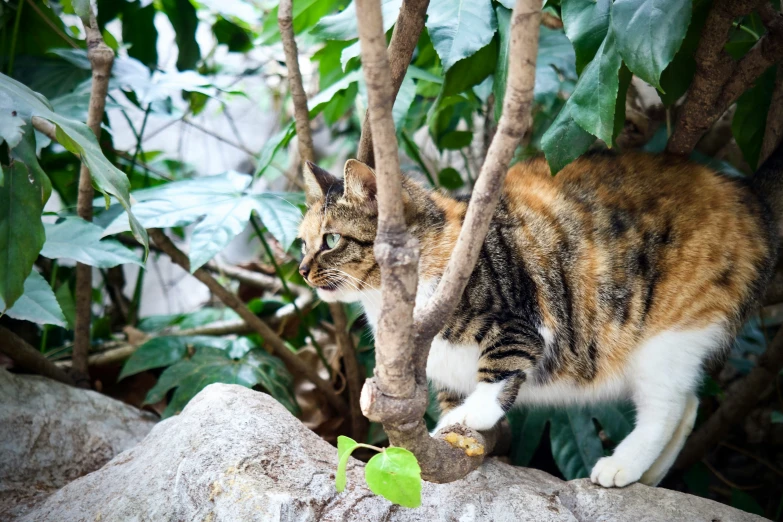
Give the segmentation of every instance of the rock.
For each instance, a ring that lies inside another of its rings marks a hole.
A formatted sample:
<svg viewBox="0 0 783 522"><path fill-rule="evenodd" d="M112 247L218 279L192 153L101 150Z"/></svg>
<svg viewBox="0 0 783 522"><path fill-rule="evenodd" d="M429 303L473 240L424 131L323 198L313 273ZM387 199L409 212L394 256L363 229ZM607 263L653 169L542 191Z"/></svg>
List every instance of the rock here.
<svg viewBox="0 0 783 522"><path fill-rule="evenodd" d="M71 387L42 377L12 374L0 368L0 519L7 520L21 516L48 495L75 479L98 469L121 452L135 445L147 435L155 423L155 417L130 406L95 392Z"/></svg>
<svg viewBox="0 0 783 522"><path fill-rule="evenodd" d="M158 423L143 442L116 457L103 468L65 486L23 519L33 521L153 520L158 521L375 521L575 521L588 520L645 522L650 521L750 521L763 519L705 499L637 484L623 489L601 489L584 480L564 482L541 471L510 466L492 459L461 481L443 485L424 483L422 507L415 509L400 508L371 493L364 484L362 463L353 459L349 464L347 489L339 495L334 488L336 450L306 428L270 396L235 385L212 384L195 397L180 415Z"/></svg>

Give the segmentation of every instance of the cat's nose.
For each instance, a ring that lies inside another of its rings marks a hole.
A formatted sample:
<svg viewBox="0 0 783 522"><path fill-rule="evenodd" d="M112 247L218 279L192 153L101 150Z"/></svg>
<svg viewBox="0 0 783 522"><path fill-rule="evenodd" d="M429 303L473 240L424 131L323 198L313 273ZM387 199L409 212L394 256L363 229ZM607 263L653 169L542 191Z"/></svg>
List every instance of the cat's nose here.
<svg viewBox="0 0 783 522"><path fill-rule="evenodd" d="M310 272L310 265L305 263L302 263L299 268L299 272L306 281Z"/></svg>

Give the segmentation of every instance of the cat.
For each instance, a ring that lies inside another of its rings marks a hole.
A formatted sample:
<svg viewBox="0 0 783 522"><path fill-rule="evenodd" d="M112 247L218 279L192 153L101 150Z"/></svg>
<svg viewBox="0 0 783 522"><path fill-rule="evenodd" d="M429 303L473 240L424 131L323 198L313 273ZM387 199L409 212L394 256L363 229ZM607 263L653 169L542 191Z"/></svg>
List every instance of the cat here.
<svg viewBox="0 0 783 522"><path fill-rule="evenodd" d="M600 459L592 469L590 480L605 487L622 487L637 481L656 486L669 470L693 427L698 406L697 390L706 364L723 360L739 328L759 302L777 259L780 218L783 201L783 146L778 149L753 178L733 178L677 157L603 153L583 155L553 177L543 158L514 165L509 171L476 267L454 313L432 343L426 374L438 392L442 415L436 431L458 422L480 431L492 428L514 405L564 405L623 399L632 399L636 410L636 426L611 455ZM370 326L376 327L380 310L380 270L372 253L377 223L376 183L373 169L355 160L346 162L342 180L309 162L304 169L308 209L300 226L303 258L299 272L325 302L361 302ZM417 308L428 301L444 271L464 218L468 200L448 196L403 176L403 194L406 223L421 247Z"/></svg>

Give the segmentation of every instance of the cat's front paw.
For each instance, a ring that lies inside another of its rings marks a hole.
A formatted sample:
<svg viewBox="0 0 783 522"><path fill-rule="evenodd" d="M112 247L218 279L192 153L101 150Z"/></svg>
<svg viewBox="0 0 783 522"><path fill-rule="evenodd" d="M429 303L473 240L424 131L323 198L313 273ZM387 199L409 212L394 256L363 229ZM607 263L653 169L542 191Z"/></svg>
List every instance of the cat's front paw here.
<svg viewBox="0 0 783 522"><path fill-rule="evenodd" d="M504 411L496 404L478 404L478 401L471 401L469 397L466 402L445 414L440 420L435 430L436 433L448 426L455 424L462 424L477 431L485 431L493 428L504 415Z"/></svg>
<svg viewBox="0 0 783 522"><path fill-rule="evenodd" d="M615 456L600 458L595 465L591 473L591 481L595 484L599 484L604 487L623 487L638 481L641 477L644 471L635 466L633 462L628 462Z"/></svg>

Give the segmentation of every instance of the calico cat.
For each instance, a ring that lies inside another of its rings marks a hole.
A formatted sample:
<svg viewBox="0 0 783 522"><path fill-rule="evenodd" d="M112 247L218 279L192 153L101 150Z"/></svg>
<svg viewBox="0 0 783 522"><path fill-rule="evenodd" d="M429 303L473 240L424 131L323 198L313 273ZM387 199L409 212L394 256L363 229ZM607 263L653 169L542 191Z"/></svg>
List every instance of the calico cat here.
<svg viewBox="0 0 783 522"><path fill-rule="evenodd" d="M705 364L723 359L736 333L761 298L777 257L780 217L783 204L783 146L750 179L730 178L697 164L668 156L593 154L583 156L552 177L543 158L511 167L477 264L457 308L433 342L426 373L438 391L442 414L437 430L457 422L482 431L492 428L514 404L574 404L631 398L637 411L635 428L610 456L600 459L591 471L592 482L618 488L639 480L654 486L666 475L692 429L698 405L697 391ZM324 301L360 302L373 329L380 313L380 270L372 253L377 221L375 172L355 159L347 161L342 180L310 163L305 169L308 210L299 229L304 257L299 271ZM463 222L468 202L426 188L407 178L402 181L406 222L421 247L417 307L428 300L443 273Z"/></svg>

